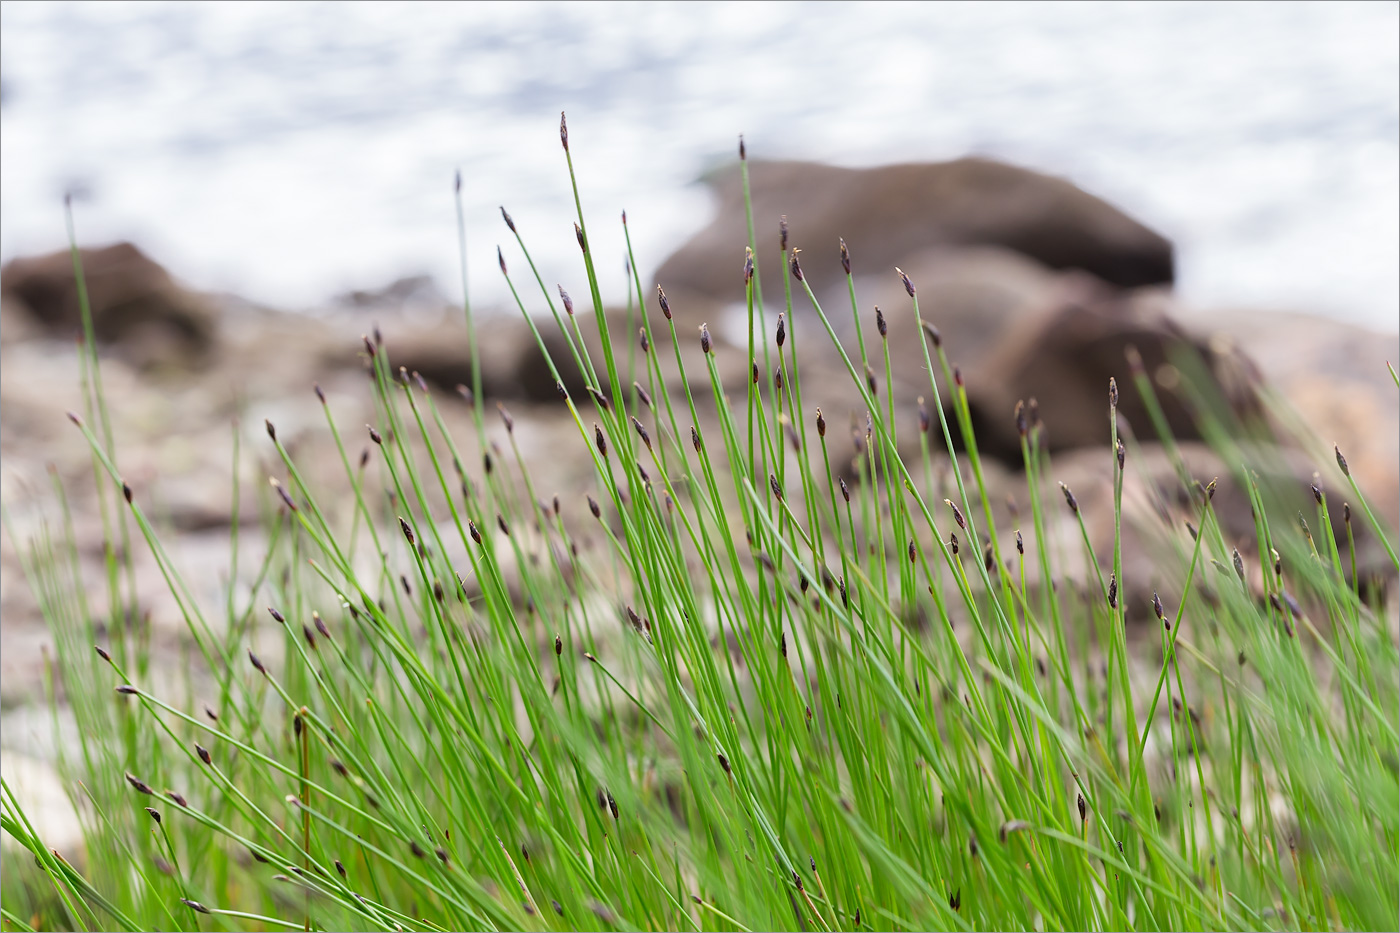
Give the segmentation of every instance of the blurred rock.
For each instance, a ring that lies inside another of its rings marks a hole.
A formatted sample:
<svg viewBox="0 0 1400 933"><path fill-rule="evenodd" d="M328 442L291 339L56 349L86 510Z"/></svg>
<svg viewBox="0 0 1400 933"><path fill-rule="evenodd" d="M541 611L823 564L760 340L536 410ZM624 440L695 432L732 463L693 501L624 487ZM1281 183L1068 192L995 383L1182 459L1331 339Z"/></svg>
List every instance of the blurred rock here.
<svg viewBox="0 0 1400 933"><path fill-rule="evenodd" d="M1086 278L1077 294L1066 294L1060 305L1048 307L1004 333L998 345L965 374L973 426L981 452L1013 464L1022 462L1021 442L1014 415L1016 403L1036 399L1045 430L1041 444L1050 451L1109 444L1108 389L1111 377L1119 388L1118 414L1142 437L1156 436L1146 404L1135 388L1128 354L1135 350L1147 375L1157 384L1155 394L1173 437L1183 442L1201 437L1195 416L1174 390L1181 377L1173 363L1179 353L1195 352L1216 384L1212 388L1239 414L1258 414L1253 366L1230 351L1222 352L1175 322L1151 302L1107 288Z"/></svg>
<svg viewBox="0 0 1400 933"><path fill-rule="evenodd" d="M823 304L838 302L845 289L837 242L843 237L851 250L853 271L882 274L935 247L998 246L1055 269L1081 269L1122 288L1171 283L1174 276L1172 243L1114 207L1065 180L989 160L969 158L949 162L895 165L872 169L847 169L811 163L752 161L749 166L764 301L776 308L783 295L778 245L778 218L787 215L792 247L805 248L801 262L808 282ZM721 297L735 302L743 300L742 266L747 235L739 166L733 164L706 179L719 200L716 218L664 263L655 277L670 292Z"/></svg>
<svg viewBox="0 0 1400 933"><path fill-rule="evenodd" d="M141 368L191 368L204 362L214 347L218 325L208 299L177 284L167 271L129 242L106 247L80 249L95 334L100 343L115 346L123 357ZM71 338L81 334L81 313L71 254L66 251L36 257L14 259L0 270L0 295L21 308L51 336Z"/></svg>

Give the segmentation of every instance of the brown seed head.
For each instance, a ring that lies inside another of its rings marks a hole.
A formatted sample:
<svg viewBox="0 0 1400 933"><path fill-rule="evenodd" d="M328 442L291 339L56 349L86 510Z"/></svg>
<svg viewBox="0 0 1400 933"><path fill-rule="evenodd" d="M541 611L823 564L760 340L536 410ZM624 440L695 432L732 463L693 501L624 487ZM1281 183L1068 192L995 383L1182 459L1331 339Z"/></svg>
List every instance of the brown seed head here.
<svg viewBox="0 0 1400 933"><path fill-rule="evenodd" d="M647 431L640 421L634 415L631 419L635 430L649 451L653 448Z"/></svg>
<svg viewBox="0 0 1400 933"><path fill-rule="evenodd" d="M150 796L154 796L153 790L143 781L133 775L127 771L125 778L129 785L139 793Z"/></svg>
<svg viewBox="0 0 1400 933"><path fill-rule="evenodd" d="M790 254L790 258L789 262L792 275L799 281L803 281L804 277L800 265L799 255L800 250L793 249Z"/></svg>
<svg viewBox="0 0 1400 933"><path fill-rule="evenodd" d="M574 315L574 305L570 295L561 285L557 286L562 303L567 314L571 317Z"/></svg>
<svg viewBox="0 0 1400 933"><path fill-rule="evenodd" d="M601 456L606 458L608 454L607 449L607 444L606 439L599 425L595 421L595 444Z"/></svg>
<svg viewBox="0 0 1400 933"><path fill-rule="evenodd" d="M699 328L700 332L700 341L702 352L708 355L712 350L712 342L710 333L708 328L707 323L702 323Z"/></svg>
<svg viewBox="0 0 1400 933"><path fill-rule="evenodd" d="M195 749L198 756L205 765L212 765L211 755L209 750L198 744L195 744Z"/></svg>
<svg viewBox="0 0 1400 933"><path fill-rule="evenodd" d="M922 328L927 338L936 350L941 347L942 341L941 331L932 323L928 321L922 321Z"/></svg>
<svg viewBox="0 0 1400 933"><path fill-rule="evenodd" d="M1060 483L1060 487L1065 498L1067 504L1073 513L1079 514L1079 507L1077 501L1073 493L1064 483Z"/></svg>
<svg viewBox="0 0 1400 933"><path fill-rule="evenodd" d="M789 232L787 216L781 214L779 223L780 241L780 251L785 253L788 249Z"/></svg>
<svg viewBox="0 0 1400 933"><path fill-rule="evenodd" d="M851 276L851 269L850 254L846 243L842 237L839 241L840 255L840 260L844 271L847 276Z"/></svg>
<svg viewBox="0 0 1400 933"><path fill-rule="evenodd" d="M781 311L778 316L776 335L776 343L778 348L783 348L786 337L786 331L785 314Z"/></svg>
<svg viewBox="0 0 1400 933"><path fill-rule="evenodd" d="M403 517L399 517L399 521L401 526L401 530L410 546L415 546L415 539L413 531L407 522Z"/></svg>
<svg viewBox="0 0 1400 933"><path fill-rule="evenodd" d="M565 112L561 111L560 126L560 136L563 149L567 152L569 148L568 139L568 135Z"/></svg>
<svg viewBox="0 0 1400 933"><path fill-rule="evenodd" d="M816 427L820 438L824 438L826 433L826 423L824 417L820 408L816 408Z"/></svg>
<svg viewBox="0 0 1400 933"><path fill-rule="evenodd" d="M900 278L903 285L910 298L916 297L916 290L914 285L906 273L901 269L896 266L896 271Z"/></svg>
<svg viewBox="0 0 1400 933"><path fill-rule="evenodd" d="M601 519L601 512L600 507L596 500L589 494L587 497L589 508L595 519Z"/></svg>

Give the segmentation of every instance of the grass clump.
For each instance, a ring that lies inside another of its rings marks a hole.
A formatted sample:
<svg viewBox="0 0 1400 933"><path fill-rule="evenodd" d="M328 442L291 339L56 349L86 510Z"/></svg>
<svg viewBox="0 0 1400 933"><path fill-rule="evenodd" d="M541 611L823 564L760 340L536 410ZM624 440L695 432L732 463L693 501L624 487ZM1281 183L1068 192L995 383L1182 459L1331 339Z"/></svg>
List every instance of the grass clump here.
<svg viewBox="0 0 1400 933"><path fill-rule="evenodd" d="M8 928L49 929L996 929L1394 928L1398 867L1397 653L1383 606L1358 585L1352 528L1364 519L1394 559L1393 535L1373 518L1338 455L1345 504L1318 489L1315 518L1282 516L1259 480L1266 456L1192 378L1182 390L1253 507L1257 551L1228 540L1213 509L1215 483L1193 484L1189 533L1163 536L1172 591L1152 594L1157 635L1137 638L1127 608L1120 531L1133 439L1120 433L1117 392L1138 391L1157 412L1151 381L1136 371L1132 385L1106 385L1104 456L1113 462L1113 553L1096 555L1075 493L1054 484L1033 408L1019 409L1029 513L1024 528L998 527L961 380L905 276L909 307L881 312L871 342L843 349L783 233L785 307L764 308L751 219L743 284L754 378L725 386L710 333L679 333L665 292L646 297L631 261L631 302L641 339L613 339L581 210L576 227L599 341L586 340L572 297L556 302L506 214L569 358L549 361L596 482L587 516L568 521L560 499L537 487L502 409L494 445L479 381L469 392L473 436L458 444L433 395L377 335L363 343L378 414L358 462L326 407L348 496L309 483L269 422L280 473L263 493L267 549L218 611L200 604L119 469L90 332L84 348L88 411L72 417L91 445L107 544L108 608L87 605L70 522L24 542L29 577L57 642L55 671L76 719L75 739L61 744L84 834L86 859L51 851L6 786L2 828L33 857L6 856L3 917ZM824 415L804 407L796 340L835 341L865 412L859 483L829 467ZM149 630L134 623L133 547L148 547L187 623L201 690L152 668ZM884 315L911 314L928 335L919 457L901 456ZM683 374L682 341L700 341L711 396L667 392L668 374ZM590 391L571 397L555 365L577 367ZM1056 548L1053 526L1066 526L1084 552ZM1068 582L1066 564L1089 567L1087 588ZM931 466L945 452L957 466L940 482Z"/></svg>

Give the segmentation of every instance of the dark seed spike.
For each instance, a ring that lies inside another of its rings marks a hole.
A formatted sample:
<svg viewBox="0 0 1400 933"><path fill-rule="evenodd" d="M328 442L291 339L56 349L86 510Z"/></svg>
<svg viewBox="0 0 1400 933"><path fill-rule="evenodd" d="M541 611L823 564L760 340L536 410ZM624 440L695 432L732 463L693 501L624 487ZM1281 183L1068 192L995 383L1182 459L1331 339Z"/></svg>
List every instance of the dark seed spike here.
<svg viewBox="0 0 1400 933"><path fill-rule="evenodd" d="M567 152L569 148L568 133L565 113L561 110L560 127L560 136L563 149Z"/></svg>
<svg viewBox="0 0 1400 933"><path fill-rule="evenodd" d="M1024 555L1025 552L1023 538L1019 529L1015 532L1016 542L1016 547L1019 554Z"/></svg>
<svg viewBox="0 0 1400 933"><path fill-rule="evenodd" d="M414 534L409 524L403 517L399 517L402 532L410 546L415 546L415 541Z"/></svg>
<svg viewBox="0 0 1400 933"><path fill-rule="evenodd" d="M586 255L588 251L585 235L580 225L575 221L574 228L578 244L582 252Z"/></svg>
<svg viewBox="0 0 1400 933"><path fill-rule="evenodd" d="M1063 483L1060 483L1060 487L1065 498L1067 505L1074 514L1079 514L1079 507L1076 499L1070 488Z"/></svg>
<svg viewBox="0 0 1400 933"><path fill-rule="evenodd" d="M1334 445L1334 451L1337 463L1344 476L1350 477L1349 466L1338 445Z"/></svg>
<svg viewBox="0 0 1400 933"><path fill-rule="evenodd" d="M738 149L740 161L746 161L746 148L743 135L741 134L738 140Z"/></svg>
<svg viewBox="0 0 1400 933"><path fill-rule="evenodd" d="M205 748L195 743L195 749L198 756L205 765L212 765L211 753Z"/></svg>
<svg viewBox="0 0 1400 933"><path fill-rule="evenodd" d="M697 454L701 453L702 446L700 436L696 427L692 424L691 429L691 433L693 446Z"/></svg>
<svg viewBox="0 0 1400 933"><path fill-rule="evenodd" d="M606 439L599 425L595 421L595 443L601 456L605 458L608 456Z"/></svg>
<svg viewBox="0 0 1400 933"><path fill-rule="evenodd" d="M789 263L792 276L799 281L804 281L804 276L800 264L799 254L801 250L793 249L790 253Z"/></svg>
<svg viewBox="0 0 1400 933"><path fill-rule="evenodd" d="M918 412L920 431L925 434L929 433L931 429L931 417L924 398L921 395L918 399Z"/></svg>
<svg viewBox="0 0 1400 933"><path fill-rule="evenodd" d="M498 244L497 248L498 260L498 264L503 275L508 275L508 271L506 262L504 259L501 247Z"/></svg>
<svg viewBox="0 0 1400 933"><path fill-rule="evenodd" d="M770 474L770 486L775 497L780 501L783 499L783 490L775 474Z"/></svg>
<svg viewBox="0 0 1400 933"><path fill-rule="evenodd" d="M1077 806L1081 822L1087 821L1087 807L1085 799L1081 793L1077 795Z"/></svg>
<svg viewBox="0 0 1400 933"><path fill-rule="evenodd" d="M875 309L877 331L882 338L888 338L888 326L882 311L877 305Z"/></svg>
<svg viewBox="0 0 1400 933"><path fill-rule="evenodd" d="M185 897L181 897L180 902L195 912L203 914L210 914L210 910L205 906L199 902Z"/></svg>
<svg viewBox="0 0 1400 933"><path fill-rule="evenodd" d="M571 318L574 314L574 305L570 295L561 284L557 286L564 309Z"/></svg>
<svg viewBox="0 0 1400 933"><path fill-rule="evenodd" d="M745 260L742 267L743 279L746 287L752 282L755 272L755 265L753 253L751 249L746 247L745 254Z"/></svg>
<svg viewBox="0 0 1400 933"><path fill-rule="evenodd" d="M133 775L129 772L125 772L125 779L131 787L141 794L150 796L154 796L154 791L143 781Z"/></svg>
<svg viewBox="0 0 1400 933"><path fill-rule="evenodd" d="M710 332L706 323L702 323L699 328L700 332L700 341L702 353L707 354L711 353L712 349L712 342Z"/></svg>
<svg viewBox="0 0 1400 933"><path fill-rule="evenodd" d="M954 518L960 529L966 530L966 521L958 506L949 499L945 498L945 503L952 511Z"/></svg>
<svg viewBox="0 0 1400 933"><path fill-rule="evenodd" d="M916 297L916 290L914 285L906 273L898 267L894 270L897 272L906 291L911 298Z"/></svg>
<svg viewBox="0 0 1400 933"><path fill-rule="evenodd" d="M95 651L101 659L111 664L112 660L110 653L104 648L100 646L94 646Z"/></svg>
<svg viewBox="0 0 1400 933"><path fill-rule="evenodd" d="M586 496L589 506L589 508L595 519L601 519L601 510L599 505L595 499L590 495Z"/></svg>
<svg viewBox="0 0 1400 933"><path fill-rule="evenodd" d="M923 331L935 350L941 347L942 341L941 331L931 322L923 320L922 325Z"/></svg>
<svg viewBox="0 0 1400 933"><path fill-rule="evenodd" d="M1111 574L1108 589L1108 603L1110 608L1116 610L1117 606L1118 587L1118 583L1116 578L1116 574Z"/></svg>
<svg viewBox="0 0 1400 933"><path fill-rule="evenodd" d="M783 348L786 337L786 329L785 314L779 311L776 333L776 343L778 348Z"/></svg>
<svg viewBox="0 0 1400 933"><path fill-rule="evenodd" d="M846 242L843 238L839 238L840 259L844 272L847 276L851 276L851 264L849 251Z"/></svg>
<svg viewBox="0 0 1400 933"><path fill-rule="evenodd" d="M253 653L251 649L248 649L248 657L253 667L260 673L266 676L267 672L265 667L259 658Z"/></svg>
<svg viewBox="0 0 1400 933"><path fill-rule="evenodd" d="M780 252L787 252L788 248L789 233L788 220L786 215L781 215L779 223L780 243Z"/></svg>
<svg viewBox="0 0 1400 933"><path fill-rule="evenodd" d="M826 434L826 422L820 408L816 408L816 426L819 437L824 438Z"/></svg>

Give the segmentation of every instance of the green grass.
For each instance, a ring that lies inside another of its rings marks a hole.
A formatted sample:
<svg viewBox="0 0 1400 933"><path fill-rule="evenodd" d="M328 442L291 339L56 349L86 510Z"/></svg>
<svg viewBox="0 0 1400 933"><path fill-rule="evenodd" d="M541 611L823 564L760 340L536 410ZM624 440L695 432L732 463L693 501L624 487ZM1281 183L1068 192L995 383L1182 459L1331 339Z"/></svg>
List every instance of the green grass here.
<svg viewBox="0 0 1400 933"><path fill-rule="evenodd" d="M1044 542L1091 539L1073 495L1060 491L1035 418L1024 421L1024 527L997 526L963 388L939 342L926 340L927 426L896 424L888 348L876 331L842 354L869 418L858 483L836 480L818 414L804 405L797 343L837 339L790 252L781 320L746 275L754 380L723 386L714 348L704 358L713 398L664 391L694 333L677 332L663 296L646 295L632 260L629 307L648 339L609 335L581 208L577 228L599 340L589 344L569 297L556 302L515 234L535 282L510 286L530 327L554 325L598 396L566 399L597 487L562 512L535 483L510 431L489 426L478 381L468 444L456 443L432 393L393 364L389 346L366 340L378 414L369 465L357 464L326 407L335 447L298 453L341 461L350 498L313 487L268 426L280 476L260 493L268 541L262 564L229 573L253 583L215 608L195 600L137 496L125 495L90 329L83 351L87 410L73 418L91 446L105 530L108 606L87 605L68 513L17 545L56 642L55 671L78 727L62 745L60 767L83 824L87 854L50 852L6 786L1 826L29 855L5 854L3 924L10 929L1020 929L1393 928L1398 915L1397 653L1386 614L1350 572L1352 526L1395 547L1339 464L1317 506L1305 525L1277 510L1262 451L1194 378L1181 383L1203 429L1256 507L1257 550L1241 555L1222 530L1205 486L1189 502L1191 529L1163 533L1159 620L1139 636L1125 608L1142 583L1124 577L1121 554L1066 553ZM187 621L192 670L205 671L198 708L191 683L153 671L129 556L139 546L151 551ZM1117 392L1140 392L1155 412L1154 386L1140 373L1132 385L1104 387L1104 457L1113 463L1115 528L1139 445L1118 435ZM491 469L471 470L464 450L484 451L503 438ZM1073 564L1104 568L1080 588L1061 576ZM1347 510L1346 540L1333 540L1329 511ZM932 463L945 454L960 465L940 484ZM908 306L883 312L923 319L913 282ZM551 316L526 313L535 284Z"/></svg>

